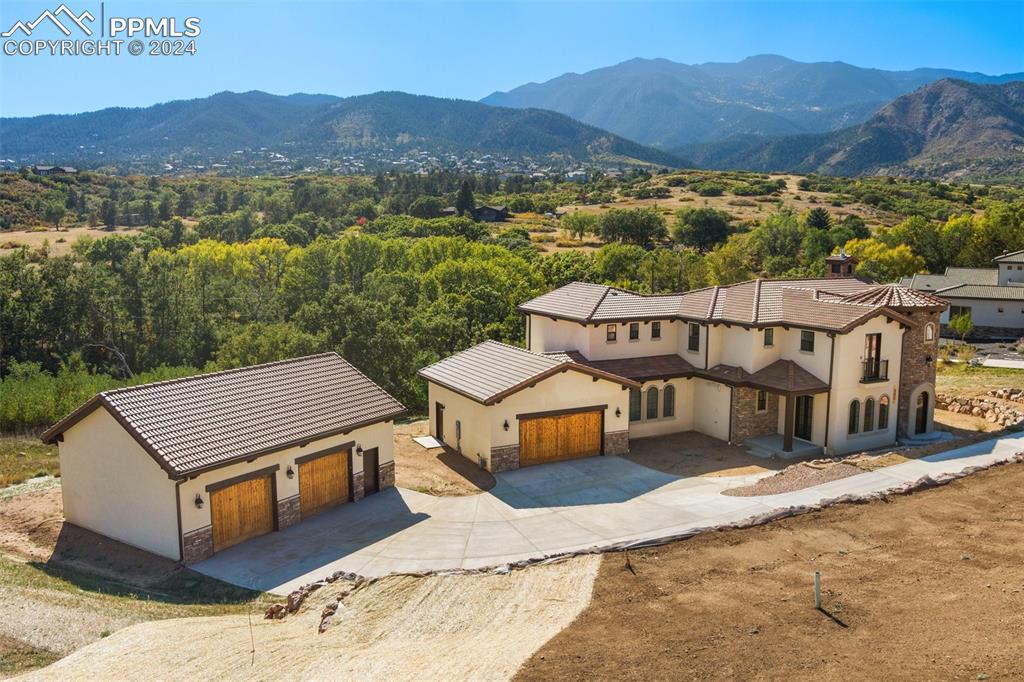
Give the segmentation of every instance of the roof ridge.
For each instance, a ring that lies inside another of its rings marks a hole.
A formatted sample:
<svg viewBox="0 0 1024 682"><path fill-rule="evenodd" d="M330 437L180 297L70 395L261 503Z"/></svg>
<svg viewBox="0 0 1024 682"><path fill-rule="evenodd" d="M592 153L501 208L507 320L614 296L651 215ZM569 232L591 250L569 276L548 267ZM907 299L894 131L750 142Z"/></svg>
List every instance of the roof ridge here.
<svg viewBox="0 0 1024 682"><path fill-rule="evenodd" d="M335 356L353 367L355 367L334 350L322 353L314 354L281 360L210 372L205 372L187 376L150 382L101 391L97 395L104 397L156 386L162 386L186 382L205 378L236 373L302 361L320 357Z"/></svg>
<svg viewBox="0 0 1024 682"><path fill-rule="evenodd" d="M755 284L755 289L753 299L751 323L757 323L760 317L759 313L761 293L762 279L758 278Z"/></svg>
<svg viewBox="0 0 1024 682"><path fill-rule="evenodd" d="M716 306L719 294L720 289L720 285L715 285L713 291L711 299L709 304L707 316L709 320L713 318L714 314L714 310Z"/></svg>
<svg viewBox="0 0 1024 682"><path fill-rule="evenodd" d="M592 319L597 310L606 298L613 287L605 284L605 289L601 296L588 314L585 318L589 323Z"/></svg>

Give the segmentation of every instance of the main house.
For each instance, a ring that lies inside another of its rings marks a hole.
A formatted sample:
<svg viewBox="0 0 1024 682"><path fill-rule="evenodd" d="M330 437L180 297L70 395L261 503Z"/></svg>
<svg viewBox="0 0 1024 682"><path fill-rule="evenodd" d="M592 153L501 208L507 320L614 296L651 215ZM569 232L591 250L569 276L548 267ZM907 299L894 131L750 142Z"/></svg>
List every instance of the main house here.
<svg viewBox="0 0 1024 682"><path fill-rule="evenodd" d="M401 404L335 353L323 354L108 391L95 396L41 435L45 443L59 443L64 515L69 522L165 557L191 563L252 537L285 528L326 509L357 500L394 484L393 420L406 412Z"/></svg>
<svg viewBox="0 0 1024 682"><path fill-rule="evenodd" d="M829 257L827 279L758 280L667 295L643 295L609 286L574 282L519 305L526 319L527 349L488 341L419 370L428 383L431 434L494 472L557 459L628 452L629 439L694 430L731 443L745 443L785 455L795 449L823 450L833 455L884 446L932 430L939 317L948 304L934 295L898 285L880 285L855 276L856 259L842 254Z"/></svg>

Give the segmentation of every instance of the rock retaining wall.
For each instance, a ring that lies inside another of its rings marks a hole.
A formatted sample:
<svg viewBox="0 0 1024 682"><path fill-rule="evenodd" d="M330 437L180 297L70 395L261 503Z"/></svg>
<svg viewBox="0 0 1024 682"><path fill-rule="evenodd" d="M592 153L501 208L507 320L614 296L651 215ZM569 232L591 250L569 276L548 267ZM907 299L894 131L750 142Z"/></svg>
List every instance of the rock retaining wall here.
<svg viewBox="0 0 1024 682"><path fill-rule="evenodd" d="M1020 426L1024 427L1024 410L1015 408L1002 402L983 397L972 398L961 396L951 396L947 394L936 394L937 408L947 410L954 413L967 414L982 418L991 423L1006 427ZM1009 396L1009 389L1000 389L1006 391Z"/></svg>
<svg viewBox="0 0 1024 682"><path fill-rule="evenodd" d="M1007 400L1024 404L1024 388L1003 388L988 391L988 395L1005 400Z"/></svg>

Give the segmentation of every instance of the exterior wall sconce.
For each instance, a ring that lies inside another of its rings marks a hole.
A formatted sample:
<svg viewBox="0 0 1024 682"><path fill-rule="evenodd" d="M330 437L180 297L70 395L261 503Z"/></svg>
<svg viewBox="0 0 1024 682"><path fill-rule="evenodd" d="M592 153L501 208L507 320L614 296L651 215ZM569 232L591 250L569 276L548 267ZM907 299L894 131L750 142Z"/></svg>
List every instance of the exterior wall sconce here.
<svg viewBox="0 0 1024 682"><path fill-rule="evenodd" d="M615 411L615 415L617 418L621 417L621 410L618 406Z"/></svg>
<svg viewBox="0 0 1024 682"><path fill-rule="evenodd" d="M506 431L508 431L510 427L509 424L508 420L506 419L503 424L503 429Z"/></svg>
<svg viewBox="0 0 1024 682"><path fill-rule="evenodd" d="M291 479L294 478L295 473L293 468L290 464L286 469L286 474L287 478Z"/></svg>
<svg viewBox="0 0 1024 682"><path fill-rule="evenodd" d="M194 501L196 508L202 509L204 505L204 501L200 494L196 494Z"/></svg>
<svg viewBox="0 0 1024 682"><path fill-rule="evenodd" d="M361 445L357 445L355 451L357 455L361 457L364 451Z"/></svg>

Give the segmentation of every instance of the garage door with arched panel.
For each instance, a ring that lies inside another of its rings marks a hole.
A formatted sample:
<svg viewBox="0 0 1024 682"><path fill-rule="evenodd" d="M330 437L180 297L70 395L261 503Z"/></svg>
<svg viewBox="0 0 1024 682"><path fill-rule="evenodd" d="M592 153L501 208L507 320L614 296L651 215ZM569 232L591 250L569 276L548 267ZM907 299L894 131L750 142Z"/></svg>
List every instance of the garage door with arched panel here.
<svg viewBox="0 0 1024 682"><path fill-rule="evenodd" d="M520 447L520 467L530 465L600 455L603 451L603 418L605 406L596 406L570 411L519 415Z"/></svg>

